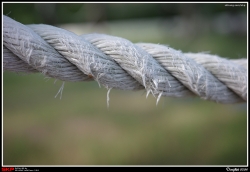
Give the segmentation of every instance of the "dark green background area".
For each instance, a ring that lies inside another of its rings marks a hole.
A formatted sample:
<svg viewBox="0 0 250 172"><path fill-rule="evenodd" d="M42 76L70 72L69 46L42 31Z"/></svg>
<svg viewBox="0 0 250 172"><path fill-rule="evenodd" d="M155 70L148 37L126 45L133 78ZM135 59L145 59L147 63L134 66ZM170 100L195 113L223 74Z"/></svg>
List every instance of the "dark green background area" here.
<svg viewBox="0 0 250 172"><path fill-rule="evenodd" d="M162 97L157 107L156 100L151 94L147 99L145 91L131 91L111 90L110 97L110 105L107 109L107 91L104 87L99 88L97 82L65 82L62 99L58 96L54 98L63 82L47 78L41 74L20 74L4 71L3 80L3 165L10 165L226 165L247 165L247 104L219 104L197 98L180 98ZM148 4L140 3L127 4L119 3L94 3L43 4L21 3L3 3L3 14L8 16L24 24L37 24L41 23L59 26L81 24L92 23L94 30L99 26L105 34L112 34L115 29L115 35L123 37L133 42L147 42L165 44L185 52L195 52L208 51L213 54L229 58L247 58L247 33L237 29L231 32L218 32L212 29L215 21L224 14L232 17L232 20L222 20L221 25L238 26L237 17L246 15L247 7L230 7L220 3L198 4L152 3ZM210 28L202 27L205 22ZM157 28L155 25L155 18L157 22ZM183 34L178 32L184 30ZM176 20L181 22L176 24Z"/></svg>
<svg viewBox="0 0 250 172"><path fill-rule="evenodd" d="M21 3L17 4L9 3L4 3L3 14L9 14L9 16L14 16L16 20L21 21L28 24L34 22L50 24L66 23L83 22L89 21L108 20L120 20L136 18L168 17L180 15L183 16L199 15L204 17L208 17L210 18L224 12L228 12L232 14L236 14L240 12L247 12L246 7L225 7L226 4L230 5L230 3L162 3L71 3L49 3L51 4L43 3Z"/></svg>

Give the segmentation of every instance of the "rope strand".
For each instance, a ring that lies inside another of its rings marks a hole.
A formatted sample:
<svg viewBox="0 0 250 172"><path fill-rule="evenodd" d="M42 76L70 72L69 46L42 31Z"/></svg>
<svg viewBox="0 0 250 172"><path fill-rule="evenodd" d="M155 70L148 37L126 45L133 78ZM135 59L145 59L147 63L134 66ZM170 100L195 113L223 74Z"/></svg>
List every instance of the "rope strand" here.
<svg viewBox="0 0 250 172"><path fill-rule="evenodd" d="M47 76L65 81L89 81L94 80L108 89L108 95L112 88L126 90L134 90L145 89L147 93L151 93L156 97L158 102L161 96L181 97L197 95L203 99L209 100L221 103L235 103L247 101L247 59L235 60L229 60L213 55L201 53L183 53L166 46L162 45L147 43L142 43L134 44L126 39L102 34L88 34L79 36L69 31L52 26L42 24L36 25L24 25L6 16L3 16L3 66L4 70L19 72L40 72Z"/></svg>

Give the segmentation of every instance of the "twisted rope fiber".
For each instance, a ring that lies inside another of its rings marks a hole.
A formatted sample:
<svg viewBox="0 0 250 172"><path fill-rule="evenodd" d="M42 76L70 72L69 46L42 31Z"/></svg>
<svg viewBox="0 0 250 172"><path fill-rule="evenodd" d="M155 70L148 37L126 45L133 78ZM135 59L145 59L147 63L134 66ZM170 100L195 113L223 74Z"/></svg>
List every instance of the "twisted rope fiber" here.
<svg viewBox="0 0 250 172"><path fill-rule="evenodd" d="M157 44L143 43L134 44L127 40L122 38L101 34L87 34L79 36L66 30L52 26L42 24L24 25L6 16L3 16L3 69L8 71L21 72L40 72L47 76L65 81L89 81L94 80L108 89L108 94L111 88L126 90L135 90L146 89L147 95L151 93L157 97L157 103L161 96L181 97L197 95L204 99L222 103L235 103L247 101L247 59L229 60L213 55L202 53L183 53L167 46Z"/></svg>

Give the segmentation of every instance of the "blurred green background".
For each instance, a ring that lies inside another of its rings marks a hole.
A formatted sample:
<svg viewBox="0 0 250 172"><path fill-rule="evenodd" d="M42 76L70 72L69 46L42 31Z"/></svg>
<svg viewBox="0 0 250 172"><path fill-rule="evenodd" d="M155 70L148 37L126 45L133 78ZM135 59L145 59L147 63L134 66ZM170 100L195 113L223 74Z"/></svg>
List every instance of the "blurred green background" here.
<svg viewBox="0 0 250 172"><path fill-rule="evenodd" d="M96 82L72 83L66 81L61 99L54 97L63 83L47 78L41 74L33 74L13 73L5 71L3 75L3 165L10 165L247 165L247 103L226 105L203 100L199 98L178 98L162 97L157 107L156 100L152 95L147 98L144 91L131 91L111 90L110 97L110 107L106 108L107 90L99 87ZM97 32L123 37L133 42L147 42L165 44L185 52L208 52L229 58L247 58L247 7L240 3L233 7L222 3L183 4L165 3L134 3L130 4L116 3L79 3L65 4L3 3L3 14L8 16L24 24L37 24L42 23L54 25L67 29L78 34Z"/></svg>

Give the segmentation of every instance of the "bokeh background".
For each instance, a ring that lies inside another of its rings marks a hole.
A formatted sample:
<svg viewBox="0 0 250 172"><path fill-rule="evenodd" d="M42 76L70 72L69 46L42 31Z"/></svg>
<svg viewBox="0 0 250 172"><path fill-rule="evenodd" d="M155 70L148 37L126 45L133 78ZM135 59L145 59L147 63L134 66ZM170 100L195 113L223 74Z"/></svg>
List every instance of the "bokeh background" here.
<svg viewBox="0 0 250 172"><path fill-rule="evenodd" d="M47 78L41 74L31 74L15 73L4 71L3 77L3 165L10 165L247 165L247 103L226 105L203 100L199 98L178 98L162 97L157 107L156 100L152 95L147 98L144 91L131 91L111 90L109 109L107 105L107 90L94 82L78 82L74 83L66 82L61 98L55 97L63 82ZM49 24L64 28L78 34L98 32L122 37L134 42L147 42L165 44L185 52L207 52L228 58L247 58L247 4L211 3L196 4L172 3L72 3L65 4L43 3L3 3L3 14L8 16L24 24Z"/></svg>

